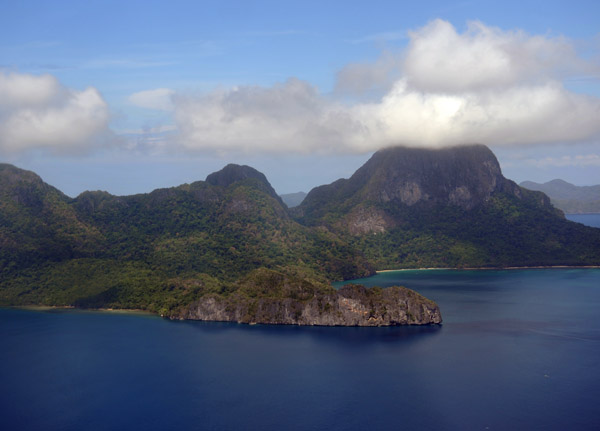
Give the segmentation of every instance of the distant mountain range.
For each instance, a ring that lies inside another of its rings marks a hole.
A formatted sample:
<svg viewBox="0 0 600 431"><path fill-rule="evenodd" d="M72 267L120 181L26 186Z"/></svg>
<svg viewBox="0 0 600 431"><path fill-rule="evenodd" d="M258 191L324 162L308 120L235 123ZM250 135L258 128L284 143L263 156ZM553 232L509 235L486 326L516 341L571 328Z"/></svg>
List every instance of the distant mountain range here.
<svg viewBox="0 0 600 431"><path fill-rule="evenodd" d="M530 181L520 182L520 186L530 190L534 190L543 192L550 197L552 204L563 211L568 214L600 213L600 185L588 186L577 186L560 179L556 179L542 184Z"/></svg>
<svg viewBox="0 0 600 431"><path fill-rule="evenodd" d="M284 194L280 195L280 196L283 201L287 206L288 208L292 208L297 206L301 204L304 199L307 195L307 193L303 192L298 192L294 193Z"/></svg>
<svg viewBox="0 0 600 431"><path fill-rule="evenodd" d="M402 290L383 296L380 291L346 290L335 293L329 282L372 275L376 269L436 267L453 268L600 264L600 230L567 221L544 193L527 190L504 178L494 154L485 146L466 146L436 150L397 147L379 151L350 178L313 189L298 206L288 209L263 174L248 166L229 165L202 181L131 196L116 196L100 191L84 192L73 200L43 181L34 173L0 163L0 305L35 304L101 308L140 308L172 317L271 323L372 325L440 322L437 306L419 295Z"/></svg>

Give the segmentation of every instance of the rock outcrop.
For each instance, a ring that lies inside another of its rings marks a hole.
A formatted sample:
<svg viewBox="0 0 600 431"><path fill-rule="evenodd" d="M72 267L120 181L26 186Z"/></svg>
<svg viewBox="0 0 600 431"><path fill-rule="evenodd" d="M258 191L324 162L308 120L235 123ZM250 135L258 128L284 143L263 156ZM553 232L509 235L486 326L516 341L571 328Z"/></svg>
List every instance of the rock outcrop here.
<svg viewBox="0 0 600 431"><path fill-rule="evenodd" d="M434 302L404 287L391 287L383 289L378 287L368 288L361 285L347 285L337 290L331 288L316 286L304 280L261 268L243 282L243 286L228 296L213 294L205 295L182 312L171 318L212 321L224 321L253 324L280 324L334 326L386 326L439 324L442 320L440 310Z"/></svg>

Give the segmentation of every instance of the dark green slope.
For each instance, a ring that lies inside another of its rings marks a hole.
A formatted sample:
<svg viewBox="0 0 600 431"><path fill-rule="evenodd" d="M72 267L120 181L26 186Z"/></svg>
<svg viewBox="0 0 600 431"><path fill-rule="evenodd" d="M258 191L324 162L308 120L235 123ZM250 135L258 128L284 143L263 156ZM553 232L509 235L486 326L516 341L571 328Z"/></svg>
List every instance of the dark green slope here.
<svg viewBox="0 0 600 431"><path fill-rule="evenodd" d="M4 303L39 303L57 305L142 308L169 314L207 292L222 293L232 288L234 282L254 270L262 267L281 270L320 282L358 277L372 273L372 269L362 256L333 234L301 226L290 218L284 206L263 175L249 167L229 165L223 171L213 174L205 181L133 196L113 196L105 192L86 192L72 200L44 183L36 175L8 166L2 176L2 219L11 222L2 224L2 240L13 247L3 247L0 299Z"/></svg>
<svg viewBox="0 0 600 431"><path fill-rule="evenodd" d="M316 231L300 225L289 217L286 210L265 179L247 177L217 185L202 181L169 189L160 189L148 194L125 197L112 197L95 193L87 193L77 198L73 203L79 217L99 230L110 245L106 250L106 256L142 260L171 274L181 274L203 272L224 280L233 280L257 267L300 266L332 279L342 279L370 272L361 256L330 233ZM252 168L240 167L244 171Z"/></svg>
<svg viewBox="0 0 600 431"><path fill-rule="evenodd" d="M292 210L296 219L307 226L323 226L340 235L363 252L378 268L445 267L490 267L556 265L600 265L600 230L568 222L543 193L523 189L502 176L498 162L492 152L485 146L474 145L434 150L398 147L379 151L349 179L319 187L310 192L301 205Z"/></svg>
<svg viewBox="0 0 600 431"><path fill-rule="evenodd" d="M95 228L84 223L78 218L76 212L69 204L69 198L58 190L46 184L33 172L22 170L7 164L0 164L0 272L5 272L14 267L22 268L50 261L57 261L77 257L92 256L94 252L94 243L101 241L101 237Z"/></svg>

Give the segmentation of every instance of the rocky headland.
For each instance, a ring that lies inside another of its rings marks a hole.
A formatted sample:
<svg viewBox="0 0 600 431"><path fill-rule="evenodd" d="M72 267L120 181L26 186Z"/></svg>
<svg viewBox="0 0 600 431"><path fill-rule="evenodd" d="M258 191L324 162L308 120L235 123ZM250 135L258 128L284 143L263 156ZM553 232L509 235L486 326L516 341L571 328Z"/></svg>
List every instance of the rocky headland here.
<svg viewBox="0 0 600 431"><path fill-rule="evenodd" d="M172 318L213 321L222 321L252 324L277 324L335 326L385 326L438 324L442 322L440 310L436 303L411 290L396 286L383 289L378 287L367 288L361 285L347 285L337 290L330 287L316 286L308 282L273 271L263 270L257 271L244 281L242 286L229 296L213 294L206 295Z"/></svg>

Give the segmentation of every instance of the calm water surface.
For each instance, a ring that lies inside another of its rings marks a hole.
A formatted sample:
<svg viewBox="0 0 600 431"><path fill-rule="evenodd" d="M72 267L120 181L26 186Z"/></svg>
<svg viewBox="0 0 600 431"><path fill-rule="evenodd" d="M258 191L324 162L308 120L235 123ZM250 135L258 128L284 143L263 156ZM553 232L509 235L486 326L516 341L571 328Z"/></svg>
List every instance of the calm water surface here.
<svg viewBox="0 0 600 431"><path fill-rule="evenodd" d="M405 271L379 274L360 283L374 285L404 284L439 302L445 323L441 326L397 328L327 328L252 326L219 323L173 322L150 316L59 310L40 312L0 308L0 389L0 429L98 430L121 429L326 429L339 430L356 429L591 430L600 428L600 372L597 364L600 357L600 269L565 270L459 271Z"/></svg>
<svg viewBox="0 0 600 431"><path fill-rule="evenodd" d="M569 220L580 223L586 225L600 228L600 214L566 214L565 217Z"/></svg>

